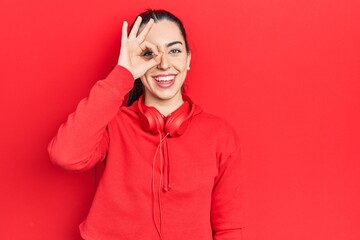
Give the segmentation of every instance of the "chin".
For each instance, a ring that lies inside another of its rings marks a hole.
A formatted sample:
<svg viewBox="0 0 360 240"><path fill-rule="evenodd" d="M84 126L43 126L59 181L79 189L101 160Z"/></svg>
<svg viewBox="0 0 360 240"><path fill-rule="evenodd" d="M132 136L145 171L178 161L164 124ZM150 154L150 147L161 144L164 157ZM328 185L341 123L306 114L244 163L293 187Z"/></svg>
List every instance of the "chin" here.
<svg viewBox="0 0 360 240"><path fill-rule="evenodd" d="M181 91L177 91L179 92L171 93L164 93L156 94L157 97L162 100L169 100L175 98L180 94L181 96Z"/></svg>
<svg viewBox="0 0 360 240"><path fill-rule="evenodd" d="M147 95L152 97L149 98L158 99L156 100L166 101L177 98L180 94L180 98L182 94L182 90L180 89L176 91L163 91L149 92L148 91Z"/></svg>

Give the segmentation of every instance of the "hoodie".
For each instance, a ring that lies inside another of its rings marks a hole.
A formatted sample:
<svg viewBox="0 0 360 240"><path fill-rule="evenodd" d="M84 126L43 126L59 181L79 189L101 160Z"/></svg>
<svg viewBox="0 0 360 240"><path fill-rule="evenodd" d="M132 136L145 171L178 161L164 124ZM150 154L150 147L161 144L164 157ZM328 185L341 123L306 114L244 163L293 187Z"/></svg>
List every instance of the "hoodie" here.
<svg viewBox="0 0 360 240"><path fill-rule="evenodd" d="M130 107L122 105L124 96L131 88L134 80L132 74L126 69L117 65L106 78L97 82L92 88L88 97L80 101L75 112L70 114L66 122L60 126L57 134L51 141L48 147L50 158L54 163L67 170L76 172L88 170L106 158L104 171L97 188L88 216L79 226L81 235L85 240L238 240L242 239L243 218L242 191L242 170L238 138L233 129L224 121L219 118L204 112L198 105L191 103L193 112L185 131L181 136L171 137L164 132L152 133L144 130L140 123L140 113L137 101ZM189 104L186 100L178 110Z"/></svg>

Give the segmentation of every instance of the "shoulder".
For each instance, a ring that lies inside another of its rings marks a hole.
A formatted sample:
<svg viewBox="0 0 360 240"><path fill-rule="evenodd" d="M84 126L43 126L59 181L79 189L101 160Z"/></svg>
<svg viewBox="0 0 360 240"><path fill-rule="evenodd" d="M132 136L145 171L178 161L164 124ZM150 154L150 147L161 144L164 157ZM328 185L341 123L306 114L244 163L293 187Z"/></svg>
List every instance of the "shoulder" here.
<svg viewBox="0 0 360 240"><path fill-rule="evenodd" d="M216 139L218 147L223 149L225 148L231 151L235 151L239 147L240 143L239 138L237 133L233 127L229 122L222 118L214 114L203 111L200 107L196 107L202 110L198 111L195 111L193 118L192 116L191 124L195 127L204 132L208 136Z"/></svg>
<svg viewBox="0 0 360 240"><path fill-rule="evenodd" d="M203 126L208 127L212 127L213 131L217 131L236 135L236 133L233 127L223 118L217 115L210 113L207 112L197 105L195 105L196 109L192 118L192 121Z"/></svg>

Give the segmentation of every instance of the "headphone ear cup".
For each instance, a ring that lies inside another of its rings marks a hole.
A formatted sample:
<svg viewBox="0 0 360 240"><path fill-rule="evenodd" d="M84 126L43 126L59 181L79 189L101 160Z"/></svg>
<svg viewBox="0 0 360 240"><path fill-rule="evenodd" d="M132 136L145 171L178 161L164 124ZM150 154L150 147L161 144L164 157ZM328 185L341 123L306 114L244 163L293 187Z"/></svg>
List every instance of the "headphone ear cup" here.
<svg viewBox="0 0 360 240"><path fill-rule="evenodd" d="M144 111L143 114L140 115L140 123L144 130L154 133L158 133L156 132L161 131L164 129L164 121L160 113L155 109L151 107L147 107Z"/></svg>
<svg viewBox="0 0 360 240"><path fill-rule="evenodd" d="M178 136L182 135L185 131L188 124L187 118L188 116L188 114L184 112L180 112L180 113L173 115L175 116L170 116L167 120L165 126L165 131L172 137Z"/></svg>

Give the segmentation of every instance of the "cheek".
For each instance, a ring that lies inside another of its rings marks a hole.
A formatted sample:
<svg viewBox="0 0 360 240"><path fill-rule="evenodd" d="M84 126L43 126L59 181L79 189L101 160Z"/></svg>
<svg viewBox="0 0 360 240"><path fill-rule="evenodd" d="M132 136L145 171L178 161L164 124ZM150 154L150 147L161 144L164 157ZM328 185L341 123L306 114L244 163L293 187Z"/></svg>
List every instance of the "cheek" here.
<svg viewBox="0 0 360 240"><path fill-rule="evenodd" d="M176 58L178 59L173 59L172 64L175 68L181 71L183 71L187 69L187 59L185 58Z"/></svg>
<svg viewBox="0 0 360 240"><path fill-rule="evenodd" d="M140 77L140 81L142 82L143 86L147 86L148 84L147 85L147 80L145 80L149 77L146 77L146 73L144 76Z"/></svg>
<svg viewBox="0 0 360 240"><path fill-rule="evenodd" d="M146 80L152 79L151 78L151 74L153 70L155 67L152 68L147 70L143 76L141 77L140 78L140 79L143 83L147 81Z"/></svg>

